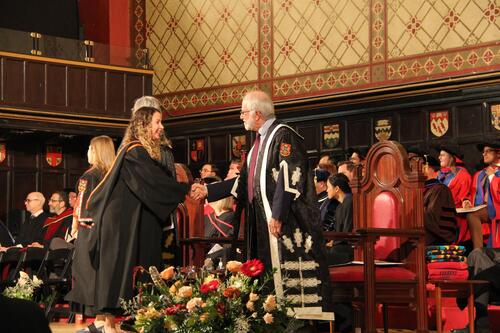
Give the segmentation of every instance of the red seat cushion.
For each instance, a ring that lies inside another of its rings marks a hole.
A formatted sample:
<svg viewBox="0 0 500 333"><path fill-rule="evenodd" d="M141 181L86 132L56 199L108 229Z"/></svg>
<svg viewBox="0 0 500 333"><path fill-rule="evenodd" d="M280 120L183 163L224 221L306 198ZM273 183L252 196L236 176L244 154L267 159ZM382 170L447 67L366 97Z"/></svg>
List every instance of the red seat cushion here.
<svg viewBox="0 0 500 333"><path fill-rule="evenodd" d="M373 203L373 208L372 227L377 228L385 228L392 229L398 226L399 207L397 199L393 193L384 191L377 195ZM388 260L389 255L396 249L399 248L400 239L393 237L380 237L375 246L375 259L382 260Z"/></svg>
<svg viewBox="0 0 500 333"><path fill-rule="evenodd" d="M343 281L362 282L364 279L364 265L347 265L349 266L329 267L330 280L333 282L338 282ZM416 280L416 274L402 267L376 267L375 271L375 275L377 280Z"/></svg>

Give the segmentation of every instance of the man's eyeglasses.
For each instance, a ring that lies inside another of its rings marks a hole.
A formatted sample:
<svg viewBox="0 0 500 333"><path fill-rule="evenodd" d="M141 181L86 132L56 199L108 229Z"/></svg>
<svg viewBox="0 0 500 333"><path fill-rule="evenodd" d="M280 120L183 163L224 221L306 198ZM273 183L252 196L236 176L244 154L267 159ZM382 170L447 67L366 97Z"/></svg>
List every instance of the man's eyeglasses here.
<svg viewBox="0 0 500 333"><path fill-rule="evenodd" d="M39 199L35 199L37 198L33 199L25 199L24 203L25 201L25 203L29 203L33 201L39 201Z"/></svg>
<svg viewBox="0 0 500 333"><path fill-rule="evenodd" d="M51 199L48 201L53 202L61 202L64 200L58 199L60 200L56 199Z"/></svg>
<svg viewBox="0 0 500 333"><path fill-rule="evenodd" d="M203 168L204 169L200 169L199 172L212 172L212 170Z"/></svg>

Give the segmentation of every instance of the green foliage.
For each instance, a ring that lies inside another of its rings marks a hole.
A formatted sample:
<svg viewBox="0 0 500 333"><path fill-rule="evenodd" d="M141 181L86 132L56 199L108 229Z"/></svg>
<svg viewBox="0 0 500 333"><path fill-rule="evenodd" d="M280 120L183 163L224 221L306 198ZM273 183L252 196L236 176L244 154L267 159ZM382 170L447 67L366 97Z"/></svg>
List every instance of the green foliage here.
<svg viewBox="0 0 500 333"><path fill-rule="evenodd" d="M167 332L178 333L245 333L249 332L264 333L290 332L302 326L302 322L286 315L288 304L276 299L274 292L269 290L272 283L272 272L259 277L239 270L241 263L232 262L231 272L227 270L218 274L202 269L194 274L192 270L187 274L176 273L172 275L172 268L168 268L160 274L153 266L149 271L153 284L138 284L139 294L130 301L121 301L122 308L135 319L135 328L138 332L151 333ZM169 269L169 273L164 273Z"/></svg>

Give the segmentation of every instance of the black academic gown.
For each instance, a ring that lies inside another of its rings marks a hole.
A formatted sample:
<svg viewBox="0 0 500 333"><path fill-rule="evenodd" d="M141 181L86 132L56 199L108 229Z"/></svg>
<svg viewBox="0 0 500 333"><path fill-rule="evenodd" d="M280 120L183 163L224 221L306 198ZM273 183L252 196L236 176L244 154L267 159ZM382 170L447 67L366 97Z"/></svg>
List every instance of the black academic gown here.
<svg viewBox="0 0 500 333"><path fill-rule="evenodd" d="M424 195L424 226L426 234L426 245L441 245L452 244L457 240L458 234L458 228L456 218L456 213L454 200L451 191L446 185L442 184L436 179L426 180Z"/></svg>
<svg viewBox="0 0 500 333"><path fill-rule="evenodd" d="M91 212L87 209L86 204L91 193L97 186L103 177L102 173L96 168L91 168L80 177L77 183L77 198L74 210L74 218L79 222L78 232L78 236L75 242L75 249L72 267L72 290L66 295L65 299L72 302L72 307L74 311L81 312L89 316L95 315L94 304L94 296L96 273L90 260L89 253L93 235L93 218Z"/></svg>
<svg viewBox="0 0 500 333"><path fill-rule="evenodd" d="M16 239L16 244L20 244L26 246L36 242L43 244L44 238L43 226L46 219L51 215L44 211L36 217L28 217L25 222L21 225L19 234Z"/></svg>
<svg viewBox="0 0 500 333"><path fill-rule="evenodd" d="M267 268L273 267L279 271L273 276L277 296L282 298L286 291L285 297L292 303L299 318L320 319L331 319L331 314L325 312L331 310L330 284L318 204L312 176L309 169L303 138L287 125L275 120L268 130L259 150L255 173L253 202L249 203L247 197L247 169L249 161L245 164L238 178L208 185L208 198L210 202L232 194L237 198L238 205L244 205L246 214L245 235L247 258L259 258ZM282 235L279 240L269 234L267 221L272 217L282 222ZM301 277L313 279L310 285L302 290L296 286ZM300 293L304 293L305 304L301 302ZM302 272L296 270L300 265ZM252 150L247 156L252 156Z"/></svg>
<svg viewBox="0 0 500 333"><path fill-rule="evenodd" d="M96 235L96 241L91 251L94 266L97 271L95 285L95 308L99 311L120 308L119 299L129 300L134 296L133 279L134 269L141 266L147 269L153 265L162 270L161 243L162 229L169 216L184 198L188 190L188 185L178 183L165 173L159 163L155 162L137 141L123 146L118 153L112 168L91 195L88 202L88 208L93 212Z"/></svg>

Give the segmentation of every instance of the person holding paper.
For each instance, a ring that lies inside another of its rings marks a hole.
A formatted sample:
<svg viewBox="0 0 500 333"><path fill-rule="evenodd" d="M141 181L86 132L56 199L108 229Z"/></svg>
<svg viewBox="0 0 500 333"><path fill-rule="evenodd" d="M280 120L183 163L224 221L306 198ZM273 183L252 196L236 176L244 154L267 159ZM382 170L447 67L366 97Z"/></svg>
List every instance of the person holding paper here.
<svg viewBox="0 0 500 333"><path fill-rule="evenodd" d="M460 208L464 207L464 201L469 200L469 193L471 185L471 177L468 171L463 166L462 155L457 152L458 147L444 146L439 148L440 153L439 158L441 169L438 173L437 179L451 190L456 208ZM467 225L467 219L463 216L457 216L457 221L459 228L459 235L457 241L459 243L467 240L470 238Z"/></svg>
<svg viewBox="0 0 500 333"><path fill-rule="evenodd" d="M483 236L486 234L483 229L489 225L490 233L487 243L488 247L496 248L500 248L500 236L498 230L499 226L500 214L500 142L488 142L477 145L478 149L482 152L483 162L488 166L475 174L472 183L472 188L471 193L472 197L472 201L468 200L464 201L464 207L469 207L483 205L487 205L479 210L472 212L467 215L467 220L474 248L479 248L483 247Z"/></svg>

